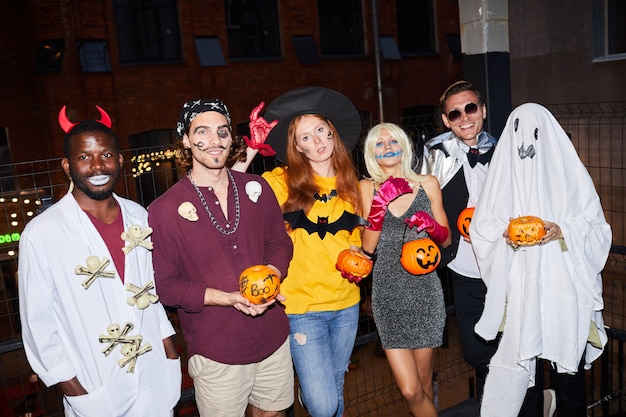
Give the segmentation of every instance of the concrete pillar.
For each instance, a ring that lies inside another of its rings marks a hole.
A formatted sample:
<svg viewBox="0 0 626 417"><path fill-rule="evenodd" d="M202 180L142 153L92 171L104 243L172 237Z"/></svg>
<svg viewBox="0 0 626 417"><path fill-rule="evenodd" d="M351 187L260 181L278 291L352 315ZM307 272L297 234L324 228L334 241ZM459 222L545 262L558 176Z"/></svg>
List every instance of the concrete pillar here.
<svg viewBox="0 0 626 417"><path fill-rule="evenodd" d="M500 135L511 109L511 92L510 81L508 0L459 0L460 27L463 77L474 84L483 95L487 106L487 117L485 129L496 137Z"/></svg>

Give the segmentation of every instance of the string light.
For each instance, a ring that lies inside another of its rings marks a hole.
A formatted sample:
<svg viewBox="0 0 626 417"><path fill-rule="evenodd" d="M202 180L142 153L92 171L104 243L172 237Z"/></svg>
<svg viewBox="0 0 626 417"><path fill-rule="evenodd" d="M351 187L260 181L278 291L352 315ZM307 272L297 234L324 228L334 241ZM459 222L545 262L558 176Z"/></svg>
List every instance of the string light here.
<svg viewBox="0 0 626 417"><path fill-rule="evenodd" d="M172 160L175 156L175 152L170 149L133 156L131 159L133 166L131 170L134 178L138 177L153 170L153 163L156 167L160 166L160 162L166 160Z"/></svg>

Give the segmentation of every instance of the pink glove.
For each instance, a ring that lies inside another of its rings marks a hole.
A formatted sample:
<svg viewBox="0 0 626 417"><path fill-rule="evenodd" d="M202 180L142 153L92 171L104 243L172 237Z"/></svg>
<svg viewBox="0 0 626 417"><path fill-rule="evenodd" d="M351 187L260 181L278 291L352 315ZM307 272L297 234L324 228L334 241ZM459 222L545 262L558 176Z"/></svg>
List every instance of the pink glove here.
<svg viewBox="0 0 626 417"><path fill-rule="evenodd" d="M367 220L371 225L365 228L375 231L379 231L382 229L383 220L389 203L401 195L412 192L410 185L404 178L397 178L389 177L381 186L373 199L369 215Z"/></svg>
<svg viewBox="0 0 626 417"><path fill-rule="evenodd" d="M440 225L427 213L423 211L419 211L412 215L410 219L405 219L405 223L411 228L417 226L417 232L425 230L433 241L438 244L444 243L448 236L448 229Z"/></svg>
<svg viewBox="0 0 626 417"><path fill-rule="evenodd" d="M269 123L262 117L258 116L264 106L264 102L262 102L254 109L253 109L249 117L250 121L249 126L250 134L251 138L244 136L244 139L248 147L258 150L262 156L271 156L276 154L273 148L265 142L271 130L279 123L275 120Z"/></svg>

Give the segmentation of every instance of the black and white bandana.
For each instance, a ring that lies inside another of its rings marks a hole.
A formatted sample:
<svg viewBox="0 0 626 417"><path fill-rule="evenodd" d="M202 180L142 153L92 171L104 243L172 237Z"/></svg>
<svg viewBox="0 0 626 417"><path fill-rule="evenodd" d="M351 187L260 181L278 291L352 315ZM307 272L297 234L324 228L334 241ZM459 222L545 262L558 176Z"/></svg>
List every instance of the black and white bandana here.
<svg viewBox="0 0 626 417"><path fill-rule="evenodd" d="M193 119L199 114L210 111L214 111L220 113L226 117L229 128L231 124L231 118L227 107L220 99L197 99L184 103L177 124L176 129L178 136L182 138L184 134L188 129Z"/></svg>

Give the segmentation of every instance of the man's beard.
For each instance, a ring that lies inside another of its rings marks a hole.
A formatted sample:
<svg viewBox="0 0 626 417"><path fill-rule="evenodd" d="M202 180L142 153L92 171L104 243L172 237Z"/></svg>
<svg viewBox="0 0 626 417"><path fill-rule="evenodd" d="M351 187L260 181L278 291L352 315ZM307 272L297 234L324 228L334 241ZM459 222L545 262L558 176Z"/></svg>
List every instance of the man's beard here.
<svg viewBox="0 0 626 417"><path fill-rule="evenodd" d="M105 186L99 187L96 191L90 188L91 185L87 177L80 177L75 173L70 170L71 177L75 187L88 197L91 199L100 201L109 198L112 194L115 186L120 176L120 171L118 170L110 174L110 180Z"/></svg>

